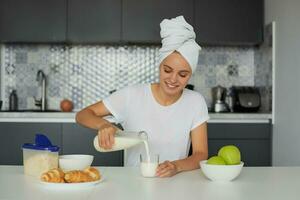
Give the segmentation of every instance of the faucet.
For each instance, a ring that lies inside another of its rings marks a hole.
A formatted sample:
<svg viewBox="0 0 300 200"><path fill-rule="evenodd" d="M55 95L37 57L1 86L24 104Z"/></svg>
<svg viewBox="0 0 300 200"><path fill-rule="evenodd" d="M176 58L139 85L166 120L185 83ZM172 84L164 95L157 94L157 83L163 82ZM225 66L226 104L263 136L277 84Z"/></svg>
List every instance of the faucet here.
<svg viewBox="0 0 300 200"><path fill-rule="evenodd" d="M36 79L39 83L40 85L41 83L41 99L39 100L38 101L35 97L35 105L41 107L41 110L44 111L46 110L46 76L42 70L38 70Z"/></svg>

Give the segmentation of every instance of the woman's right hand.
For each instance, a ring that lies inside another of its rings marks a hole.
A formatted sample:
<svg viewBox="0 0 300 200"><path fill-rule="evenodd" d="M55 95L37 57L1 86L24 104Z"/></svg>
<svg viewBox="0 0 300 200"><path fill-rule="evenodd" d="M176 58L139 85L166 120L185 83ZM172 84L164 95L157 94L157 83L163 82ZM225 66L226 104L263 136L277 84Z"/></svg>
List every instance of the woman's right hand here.
<svg viewBox="0 0 300 200"><path fill-rule="evenodd" d="M117 128L111 124L109 123L107 123L103 125L102 126L98 131L98 140L100 147L104 148L105 149L111 149L114 143L114 136L117 130Z"/></svg>

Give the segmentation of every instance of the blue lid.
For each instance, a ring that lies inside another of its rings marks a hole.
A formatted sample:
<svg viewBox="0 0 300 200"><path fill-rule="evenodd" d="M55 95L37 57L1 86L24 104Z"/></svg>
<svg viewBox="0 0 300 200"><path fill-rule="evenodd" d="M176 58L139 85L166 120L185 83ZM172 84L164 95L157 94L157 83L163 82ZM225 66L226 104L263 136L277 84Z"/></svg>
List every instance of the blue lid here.
<svg viewBox="0 0 300 200"><path fill-rule="evenodd" d="M35 139L35 144L27 143L23 144L22 148L37 150L47 150L53 152L57 152L59 151L59 147L58 146L54 146L46 136L42 134L36 134Z"/></svg>

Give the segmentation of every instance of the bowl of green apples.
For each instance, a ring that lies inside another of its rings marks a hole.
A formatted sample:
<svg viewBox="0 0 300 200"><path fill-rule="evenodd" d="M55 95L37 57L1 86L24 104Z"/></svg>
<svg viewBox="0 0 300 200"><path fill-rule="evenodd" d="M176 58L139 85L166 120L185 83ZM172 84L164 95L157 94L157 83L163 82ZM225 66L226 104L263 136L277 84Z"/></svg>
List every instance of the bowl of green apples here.
<svg viewBox="0 0 300 200"><path fill-rule="evenodd" d="M200 166L201 170L206 177L212 181L231 181L238 177L241 172L244 165L244 162L241 161L241 155L240 151L237 146L231 145L226 145L219 149L218 154L209 158L208 160L204 160L200 161Z"/></svg>

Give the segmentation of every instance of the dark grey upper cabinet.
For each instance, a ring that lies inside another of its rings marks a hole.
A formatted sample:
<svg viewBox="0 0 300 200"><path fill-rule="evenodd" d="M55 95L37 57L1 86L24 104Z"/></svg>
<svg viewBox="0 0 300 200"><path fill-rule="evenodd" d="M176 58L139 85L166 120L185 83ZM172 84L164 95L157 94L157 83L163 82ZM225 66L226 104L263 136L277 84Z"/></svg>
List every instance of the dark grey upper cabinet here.
<svg viewBox="0 0 300 200"><path fill-rule="evenodd" d="M173 18L180 15L184 16L187 22L193 25L197 36L197 41L203 45L253 45L260 44L263 39L263 18L264 0L83 0L0 0L0 42L64 42L89 44L90 43L141 43L160 44L161 40L160 35L160 22L165 18Z"/></svg>
<svg viewBox="0 0 300 200"><path fill-rule="evenodd" d="M120 42L121 38L121 0L68 0L68 20L67 37L67 41L74 43L111 43Z"/></svg>
<svg viewBox="0 0 300 200"><path fill-rule="evenodd" d="M193 0L123 0L123 11L122 24L123 22L122 30L122 39L124 42L141 43L160 43L161 40L160 35L160 28L159 23L165 18L173 18L180 15L184 16L187 22L193 23Z"/></svg>
<svg viewBox="0 0 300 200"><path fill-rule="evenodd" d="M195 30L197 34L197 40L200 44L217 45L255 45L261 43L263 39L263 18L264 0L195 0Z"/></svg>
<svg viewBox="0 0 300 200"><path fill-rule="evenodd" d="M3 42L60 42L65 41L66 35L66 0L25 0L0 0L0 41Z"/></svg>

